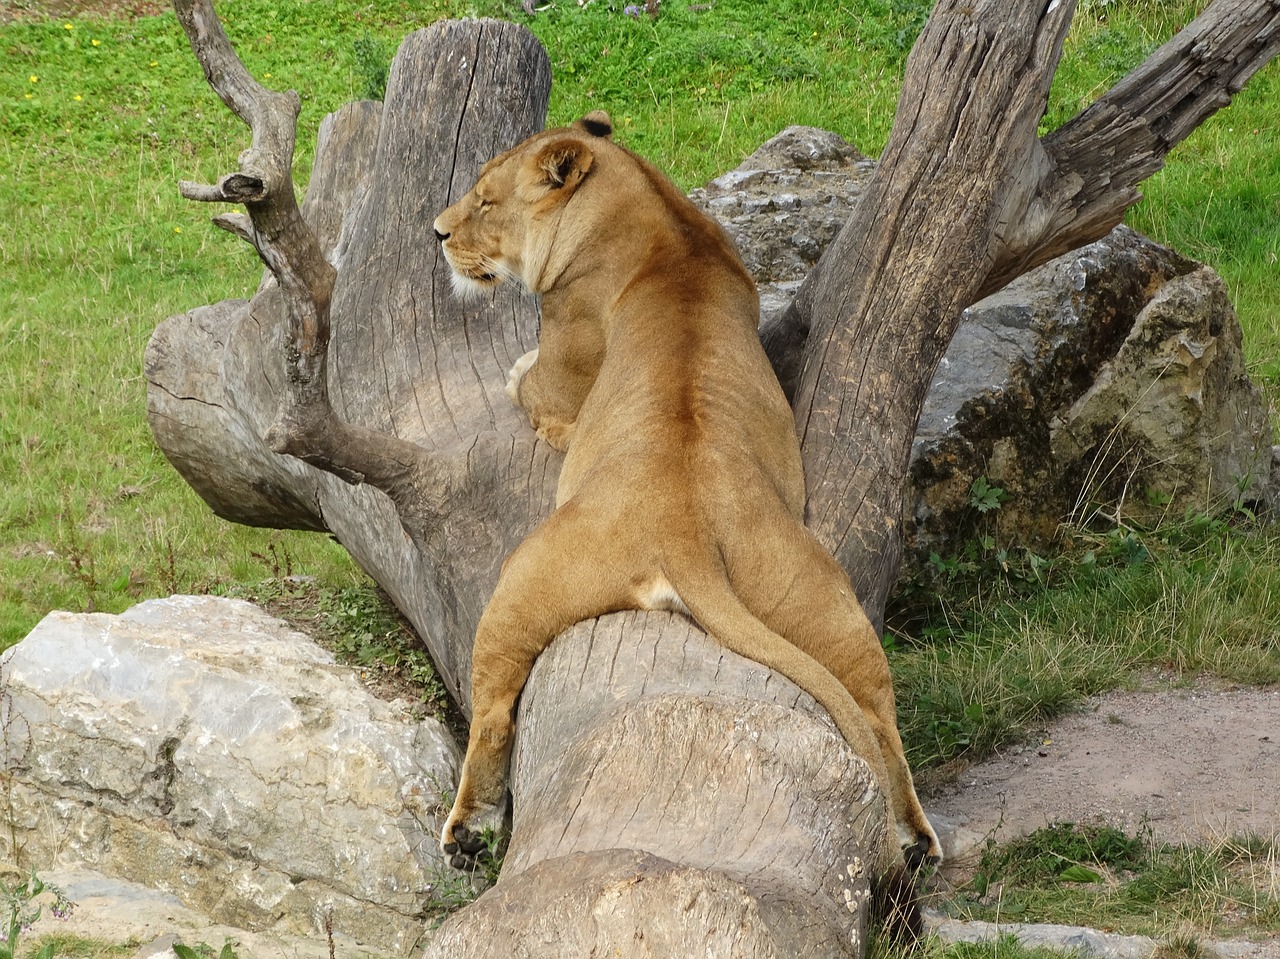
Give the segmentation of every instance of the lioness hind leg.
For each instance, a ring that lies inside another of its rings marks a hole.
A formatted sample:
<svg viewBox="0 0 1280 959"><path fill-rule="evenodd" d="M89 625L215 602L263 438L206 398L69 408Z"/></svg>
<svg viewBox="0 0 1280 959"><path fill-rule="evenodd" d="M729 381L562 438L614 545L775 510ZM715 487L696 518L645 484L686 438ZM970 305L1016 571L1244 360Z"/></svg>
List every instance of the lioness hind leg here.
<svg viewBox="0 0 1280 959"><path fill-rule="evenodd" d="M898 730L892 681L883 647L858 602L845 572L808 531L796 523L793 530L773 530L782 542L765 544L756 540L751 544L760 560L735 565L734 588L750 608L754 597L783 597L780 601L751 610L768 626L816 659L849 691L867 719L887 767L889 796L907 863L912 867L942 860L941 845L918 800ZM783 567L776 557L788 557Z"/></svg>
<svg viewBox="0 0 1280 959"><path fill-rule="evenodd" d="M454 804L442 830L440 844L446 859L456 868L469 868L485 850L485 832L502 823L506 803L507 771L515 729L515 706L536 658L559 633L576 623L620 606L619 591L610 589L596 556L580 548L582 537L571 505L561 508L525 539L506 561L493 595L478 625L472 660L472 719L467 751Z"/></svg>

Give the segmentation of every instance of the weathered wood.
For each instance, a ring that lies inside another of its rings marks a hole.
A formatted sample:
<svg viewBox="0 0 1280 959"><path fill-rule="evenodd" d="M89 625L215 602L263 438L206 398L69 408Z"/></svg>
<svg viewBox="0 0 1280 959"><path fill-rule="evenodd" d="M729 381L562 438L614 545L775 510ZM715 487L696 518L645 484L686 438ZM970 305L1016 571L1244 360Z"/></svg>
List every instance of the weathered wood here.
<svg viewBox="0 0 1280 959"><path fill-rule="evenodd" d="M150 420L169 459L220 514L246 524L331 530L385 589L422 635L452 694L468 703L470 640L502 559L551 506L559 454L536 442L502 391L507 368L536 342L536 305L510 289L481 304L458 304L430 225L435 213L466 190L482 162L541 127L551 80L545 54L532 36L513 25L491 22L440 24L407 38L393 66L384 105L351 105L328 121L330 134L321 139L303 214L318 234L320 251L339 269L330 301L341 320L330 333L325 310L313 338L329 337L328 365L296 360L308 347L292 337L281 287L268 279L248 306L220 305L215 323L203 310L172 318L157 329L147 350ZM304 457L319 469L281 455L264 438L281 436L281 412L293 445L315 442L321 453ZM382 437L382 453L366 461L362 447ZM354 487L334 478L365 480Z"/></svg>
<svg viewBox="0 0 1280 959"><path fill-rule="evenodd" d="M419 448L401 476L309 457L311 463L366 480L354 487L263 444L284 394L291 331L278 284L266 279L256 297L173 318L158 330L148 351L152 422L175 463L218 510L241 521L329 528L384 586L421 632L452 691L467 704L471 636L503 557L552 506L560 456L535 439L502 391L507 367L536 341L533 305L512 290L466 309L451 295L430 227L432 214L469 187L483 162L541 122L549 76L530 35L507 24L447 24L408 38L393 68L372 157L357 152L373 121L345 116L317 154L317 180L335 199L310 191L303 212L337 271L327 378L332 417L389 433ZM725 653L685 621L666 614L629 614L571 630L544 659L523 698L514 790L518 819L501 885L484 902L522 900L525 911L543 906L518 893L521 874L542 875L573 854L573 874L559 879L576 902L591 892L586 876L613 875L618 842L644 853L617 878L626 887L662 871L682 897L695 881L708 899L759 918L768 941L810 943L796 955L833 955L862 942L869 878L860 872L860 849L883 834L882 796L869 788L869 773L809 697L758 665ZM614 911L619 920L660 935L654 922L681 913L688 942L719 935L679 901L648 915ZM565 760L562 731L584 732L579 761L610 757L588 782ZM492 941L473 927L493 906L455 919L472 955L492 955ZM589 913L560 918L562 941L595 939ZM325 171L347 156L364 170L341 188ZM472 77L469 96L430 77L434 74ZM450 508L408 512L401 504L418 495ZM655 879L639 903L657 903L672 892ZM482 88L490 76L521 90ZM621 833L593 830L607 820L626 827ZM662 788L636 790L637 772ZM568 809L579 816L579 831L565 829ZM705 735L689 736L694 717L707 726ZM519 48L516 68L498 66ZM672 797L681 790L685 800L677 817Z"/></svg>
<svg viewBox="0 0 1280 959"><path fill-rule="evenodd" d="M518 747L512 762L516 827L490 909L466 910L447 922L431 955L445 955L459 940L489 942L494 955L587 955L591 952L555 951L584 934L583 912L561 920L564 938L539 944L539 928L565 908L563 901L549 895L530 905L516 890L554 880L554 888L577 898L592 888L574 877L578 870L595 870L617 850L639 850L671 869L675 863L702 876L711 902L727 887L734 905L757 919L747 938L773 942L780 956L830 956L864 943L869 869L862 864L863 850L884 827L882 798L866 765L854 756L820 707L790 682L720 648L683 617L662 613L623 613L580 624L558 638L538 662L522 703ZM635 916L615 907L616 920L642 932L646 942L665 941L670 947L653 955L700 955L727 930L689 921L687 884L648 890L654 911ZM646 872L606 872L614 890L648 880ZM525 914L518 923L503 914L509 907Z"/></svg>
<svg viewBox="0 0 1280 959"><path fill-rule="evenodd" d="M809 490L808 524L851 572L855 589L873 621L877 622L900 561L901 498L909 452L925 391L962 311L994 261L1011 197L1035 171L1028 169L1040 117L1075 3L977 3L941 0L910 56L894 127L877 171L851 218L816 271L805 301L812 305L811 331L794 403Z"/></svg>
<svg viewBox="0 0 1280 959"><path fill-rule="evenodd" d="M541 126L551 77L545 54L526 30L490 21L442 24L408 37L393 65L384 107L352 106L331 121L300 216L288 181L294 102L242 76L205 0L175 0L211 82L254 129L244 169L213 186L186 188L196 199L245 195L249 212L220 222L252 242L272 272L251 302L231 301L166 321L148 346L149 412L159 444L214 510L239 522L331 530L386 590L419 631L456 699L468 705L471 638L502 559L550 509L560 456L536 439L502 392L506 369L537 341L535 305L512 289L465 307L455 299L430 225L435 215L470 187L482 163ZM745 955L831 955L861 952L866 883L848 869L884 826L864 769L807 696L764 668L728 655L677 617L634 613L579 625L560 638L538 664L521 704L514 774L515 828L502 883L442 931L438 947L451 955L532 954L692 954L737 948ZM1052 176L1116 128L1118 114L1097 114L1054 145L1035 136L1072 3L942 0L911 57L896 125L873 188L791 311L795 330L812 321L795 403L810 477L811 520L852 572L874 617L894 574L902 482L921 397L961 310L992 276L1030 262L1070 231L1044 212L1046 190L1076 181ZM1184 56L1203 59L1170 89L1181 91L1218 55L1235 58L1220 83L1238 83L1274 45L1274 23L1253 20L1195 41ZM1211 84L1196 95L1175 133L1216 100ZM1098 178L1128 161L1117 148L1098 157ZM1222 4L1209 9L1273 10L1278 1ZM1081 221L1099 206L1076 187ZM1113 109L1134 111L1128 92ZM1144 109L1169 111L1158 95ZM1176 58L1155 73L1178 74Z"/></svg>

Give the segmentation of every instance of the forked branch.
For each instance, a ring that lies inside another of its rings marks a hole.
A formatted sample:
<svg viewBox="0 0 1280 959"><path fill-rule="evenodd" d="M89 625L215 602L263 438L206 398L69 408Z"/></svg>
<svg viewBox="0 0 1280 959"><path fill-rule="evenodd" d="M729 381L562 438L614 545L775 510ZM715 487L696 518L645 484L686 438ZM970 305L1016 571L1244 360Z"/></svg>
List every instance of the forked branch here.
<svg viewBox="0 0 1280 959"><path fill-rule="evenodd" d="M1163 167L1167 154L1213 113L1229 104L1233 96L1280 51L1280 0L1218 0L1092 105L1040 141L1049 170L1040 188L1041 228L1006 249L978 293L985 297L1025 272L1053 258L1105 236L1142 197L1138 185Z"/></svg>
<svg viewBox="0 0 1280 959"><path fill-rule="evenodd" d="M434 474L434 461L422 447L387 434L346 423L334 413L327 389L327 356L330 334L330 309L336 275L297 205L291 171L300 101L296 92L275 93L257 83L237 58L209 0L174 0L175 10L210 86L252 132L252 145L239 156L240 169L221 178L216 184L180 183L181 195L194 201L243 203L248 214L223 214L213 219L216 225L250 241L279 284L289 319L289 338L285 353L287 390L281 401L277 420L265 439L274 452L292 455L352 483L368 482L421 513L424 476Z"/></svg>

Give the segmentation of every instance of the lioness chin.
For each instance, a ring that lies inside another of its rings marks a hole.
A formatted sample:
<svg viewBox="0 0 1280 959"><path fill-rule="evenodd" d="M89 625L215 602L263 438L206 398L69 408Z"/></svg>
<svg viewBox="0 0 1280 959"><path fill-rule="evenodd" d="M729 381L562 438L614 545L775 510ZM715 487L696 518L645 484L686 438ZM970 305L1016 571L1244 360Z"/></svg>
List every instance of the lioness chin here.
<svg viewBox="0 0 1280 959"><path fill-rule="evenodd" d="M439 216L434 225L461 295L480 293L510 278L543 298L539 347L514 364L506 389L543 439L566 453L557 490L557 509L509 556L478 627L473 654L473 720L457 796L440 841L452 864L465 867L481 849L481 832L502 815L516 701L536 658L556 635L577 622L621 609L674 609L687 613L724 646L788 676L824 705L851 746L869 763L887 798L890 820L884 848L875 851L881 871L929 859L941 859L939 842L919 804L901 745L887 659L843 571L803 525L804 483L791 412L757 337L758 299L753 283L727 236L648 162L612 142L609 117L598 111L569 126L539 133L487 163L473 189Z"/></svg>

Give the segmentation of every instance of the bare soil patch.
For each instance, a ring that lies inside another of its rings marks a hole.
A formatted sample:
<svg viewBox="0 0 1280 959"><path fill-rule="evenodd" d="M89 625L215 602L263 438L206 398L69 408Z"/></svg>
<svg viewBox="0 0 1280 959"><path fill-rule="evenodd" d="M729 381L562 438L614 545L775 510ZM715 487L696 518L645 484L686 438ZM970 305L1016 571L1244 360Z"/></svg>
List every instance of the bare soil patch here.
<svg viewBox="0 0 1280 959"><path fill-rule="evenodd" d="M170 9L170 4L161 0L8 0L0 10L0 24L16 20L67 19L79 18L122 19L130 20L145 16L155 15Z"/></svg>
<svg viewBox="0 0 1280 959"><path fill-rule="evenodd" d="M1005 842L1054 822L1100 822L1120 827L1131 834L1145 825L1159 841L1207 845L1228 836L1251 833L1270 838L1280 833L1280 689L1224 687L1206 683L1190 688L1108 693L1091 701L1085 710L1060 718L1027 746L1000 754L968 768L949 785L935 789L926 806L941 820L951 860L963 860L991 836Z"/></svg>

